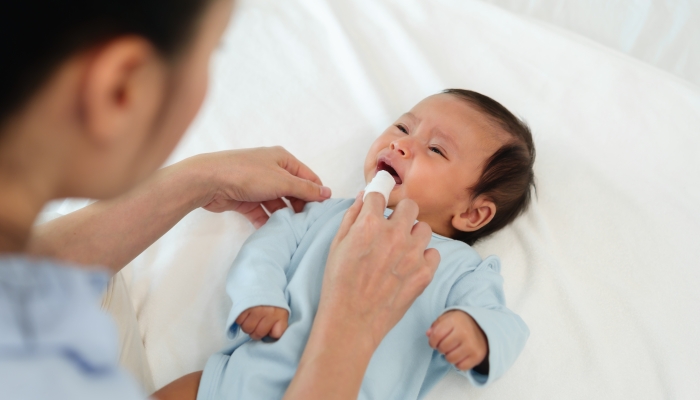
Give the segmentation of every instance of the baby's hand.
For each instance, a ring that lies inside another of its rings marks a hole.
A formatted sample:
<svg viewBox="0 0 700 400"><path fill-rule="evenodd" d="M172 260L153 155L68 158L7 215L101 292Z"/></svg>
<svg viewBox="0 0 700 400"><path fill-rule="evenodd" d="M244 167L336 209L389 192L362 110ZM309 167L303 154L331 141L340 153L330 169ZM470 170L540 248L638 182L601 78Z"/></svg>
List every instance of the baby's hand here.
<svg viewBox="0 0 700 400"><path fill-rule="evenodd" d="M432 325L426 333L429 339L430 346L445 355L446 360L460 370L466 371L480 365L488 355L488 343L485 335L479 326L469 314L459 310L451 310L441 315Z"/></svg>
<svg viewBox="0 0 700 400"><path fill-rule="evenodd" d="M279 339L287 328L289 315L288 311L281 308L270 306L256 306L245 310L235 321L245 333L249 334L252 339L259 340L267 336L275 339Z"/></svg>

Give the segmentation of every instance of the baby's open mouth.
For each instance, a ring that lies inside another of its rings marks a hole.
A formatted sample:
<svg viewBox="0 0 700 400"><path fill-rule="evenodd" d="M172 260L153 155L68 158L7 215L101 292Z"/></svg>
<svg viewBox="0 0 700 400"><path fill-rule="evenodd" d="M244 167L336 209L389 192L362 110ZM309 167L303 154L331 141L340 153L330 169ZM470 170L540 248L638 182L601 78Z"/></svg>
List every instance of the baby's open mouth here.
<svg viewBox="0 0 700 400"><path fill-rule="evenodd" d="M403 184L402 183L402 181L396 170L383 161L380 161L377 166L377 171L381 171L382 170L386 171L391 174L395 181L397 185Z"/></svg>

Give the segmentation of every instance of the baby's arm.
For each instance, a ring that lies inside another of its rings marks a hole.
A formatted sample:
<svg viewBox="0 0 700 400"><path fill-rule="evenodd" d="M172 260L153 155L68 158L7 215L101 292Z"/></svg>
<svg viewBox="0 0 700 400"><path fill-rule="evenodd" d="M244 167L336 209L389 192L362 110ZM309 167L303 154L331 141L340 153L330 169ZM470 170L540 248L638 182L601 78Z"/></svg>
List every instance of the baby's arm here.
<svg viewBox="0 0 700 400"><path fill-rule="evenodd" d="M488 361L488 342L486 336L479 326L470 315L460 310L452 310L444 313L433 323L426 333L429 339L430 346L444 355L446 360L460 370L465 371L472 369L483 375L488 375L489 370Z"/></svg>
<svg viewBox="0 0 700 400"><path fill-rule="evenodd" d="M287 282L287 272L292 258L302 238L315 220L337 200L330 200L323 203L308 203L301 214L287 208L279 210L273 214L265 225L251 235L244 244L234 262L227 278L226 290L233 303L227 320L228 336L233 339L238 333L240 328L254 339L265 337L276 327L274 333L282 334L286 328L290 310L285 293Z"/></svg>
<svg viewBox="0 0 700 400"><path fill-rule="evenodd" d="M259 340L267 336L275 339L279 339L287 328L288 324L289 313L286 309L268 306L256 306L246 310L236 319L236 323L240 326L242 330L255 340Z"/></svg>
<svg viewBox="0 0 700 400"><path fill-rule="evenodd" d="M502 376L515 361L524 347L529 335L529 330L521 318L506 307L503 289L503 280L499 273L500 263L497 257L488 257L474 270L463 275L452 287L448 296L445 310L428 332L431 344L438 343L437 350L446 355L444 359L452 364L475 385L482 386ZM451 355L455 343L460 343L457 353Z"/></svg>

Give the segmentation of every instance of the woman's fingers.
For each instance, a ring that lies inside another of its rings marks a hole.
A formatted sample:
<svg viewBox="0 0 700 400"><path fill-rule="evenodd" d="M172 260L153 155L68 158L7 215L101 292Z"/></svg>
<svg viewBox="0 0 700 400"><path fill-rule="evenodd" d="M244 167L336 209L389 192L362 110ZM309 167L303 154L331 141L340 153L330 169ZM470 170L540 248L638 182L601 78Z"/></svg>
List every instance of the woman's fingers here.
<svg viewBox="0 0 700 400"><path fill-rule="evenodd" d="M439 265L440 259L440 254L436 249L432 248L430 249L426 249L423 253L423 264L417 269L413 273L411 282L415 291L413 295L416 297L420 295L429 284L430 284Z"/></svg>
<svg viewBox="0 0 700 400"><path fill-rule="evenodd" d="M269 206L274 210L279 209L281 197L290 197L298 199L295 210L301 209L300 204L309 201L321 201L330 198L331 190L324 186L316 174L282 147L273 147L225 151L196 156L182 162L181 166L195 172L191 174L204 189L201 204L208 210L217 212L232 210L237 202L248 203L275 202Z"/></svg>
<svg viewBox="0 0 700 400"><path fill-rule="evenodd" d="M279 146L269 149L277 158L277 164L287 172L283 175L287 182L283 185L284 193L280 196L291 197L304 201L321 201L330 198L331 194L330 188L323 186L321 180L311 169L282 147Z"/></svg>
<svg viewBox="0 0 700 400"><path fill-rule="evenodd" d="M359 197L346 213L329 253L319 309L321 315L327 310L336 318L353 321L359 329L372 332L373 343L377 344L401 318L412 303L431 281L439 260L437 250L425 251L431 236L430 228L423 224L414 225L418 212L418 206L411 200L402 200L388 221L383 216L385 200L381 194L369 193L364 202Z"/></svg>
<svg viewBox="0 0 700 400"><path fill-rule="evenodd" d="M280 176L278 184L279 192L280 196L287 197L293 197L305 201L322 201L331 197L331 189L306 179L300 178L290 174Z"/></svg>
<svg viewBox="0 0 700 400"><path fill-rule="evenodd" d="M290 196L291 197L287 197L287 199L290 203L294 211L298 213L299 212L303 211L304 206L307 202L303 200L295 198Z"/></svg>
<svg viewBox="0 0 700 400"><path fill-rule="evenodd" d="M394 211L389 218L389 220L401 225L401 229L404 229L410 232L418 216L419 210L418 205L413 200L407 199L402 199L396 206ZM420 233L424 234L426 233L422 232Z"/></svg>
<svg viewBox="0 0 700 400"><path fill-rule="evenodd" d="M438 250L433 248L425 250L424 254L424 258L426 261L425 267L430 270L433 276L439 265L441 258L440 254Z"/></svg>
<svg viewBox="0 0 700 400"><path fill-rule="evenodd" d="M411 235L416 239L419 246L427 247L431 239L432 234L432 230L428 224L424 222L416 222L411 229Z"/></svg>
<svg viewBox="0 0 700 400"><path fill-rule="evenodd" d="M355 200L355 201L351 206L345 213L335 237L333 242L334 246L340 241L346 237L350 229L355 222L362 208L363 203L362 202L361 195L358 195Z"/></svg>
<svg viewBox="0 0 700 400"><path fill-rule="evenodd" d="M430 281L434 272L434 266L437 267L437 265L433 265L433 258L435 254L438 254L438 262L440 257L436 250L432 249L433 251L427 253L425 251L421 252L421 249L426 249L430 243L433 233L433 232L429 225L424 222L417 222L411 229L411 238L413 241L413 251L422 257L425 262L421 266L427 267L428 271L425 272L430 274ZM431 258L432 259L426 259L426 255Z"/></svg>
<svg viewBox="0 0 700 400"><path fill-rule="evenodd" d="M383 216L386 204L386 200L382 194L375 192L369 192L362 202L361 210L360 214L360 218L365 218L369 215L379 216Z"/></svg>
<svg viewBox="0 0 700 400"><path fill-rule="evenodd" d="M236 209L236 208L232 209L241 213L253 224L256 229L259 228L266 223L269 218L268 214L265 211L260 204L256 203L244 203L248 205L253 205L253 207L246 207L246 211L240 211L239 212L240 208Z"/></svg>
<svg viewBox="0 0 700 400"><path fill-rule="evenodd" d="M286 203L281 199L275 199L273 200L266 201L261 203L267 211L271 214L280 209L287 207Z"/></svg>
<svg viewBox="0 0 700 400"><path fill-rule="evenodd" d="M291 174L300 178L308 180L322 186L322 183L320 179L311 169L282 147L278 146L271 149L278 152L280 156L280 161L279 165Z"/></svg>

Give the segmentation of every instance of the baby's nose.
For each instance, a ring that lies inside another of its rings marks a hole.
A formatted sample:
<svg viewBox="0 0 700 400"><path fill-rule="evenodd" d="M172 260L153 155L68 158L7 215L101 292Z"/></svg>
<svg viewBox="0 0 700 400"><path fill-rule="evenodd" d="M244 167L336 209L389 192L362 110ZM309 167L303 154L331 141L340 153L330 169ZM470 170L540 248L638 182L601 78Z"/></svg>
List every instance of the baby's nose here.
<svg viewBox="0 0 700 400"><path fill-rule="evenodd" d="M390 144L390 149L393 150L398 151L401 156L405 156L404 157L409 155L408 151L408 147L404 144L399 142L400 141L395 141Z"/></svg>

